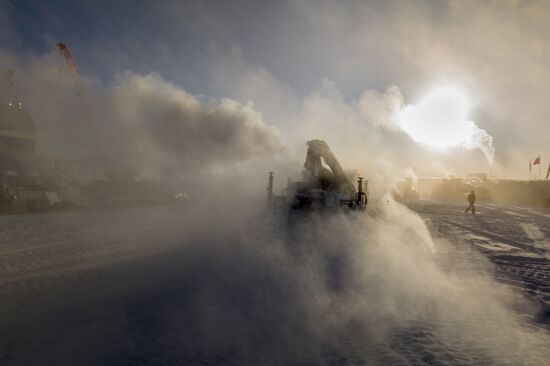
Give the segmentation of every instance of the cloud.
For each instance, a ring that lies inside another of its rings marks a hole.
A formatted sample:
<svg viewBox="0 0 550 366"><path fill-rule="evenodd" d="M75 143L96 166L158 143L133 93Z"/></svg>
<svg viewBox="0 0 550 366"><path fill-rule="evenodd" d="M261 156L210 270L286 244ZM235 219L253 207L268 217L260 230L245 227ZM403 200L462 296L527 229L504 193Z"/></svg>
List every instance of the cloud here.
<svg viewBox="0 0 550 366"><path fill-rule="evenodd" d="M264 122L261 114L251 106L226 98L213 105L203 105L197 97L155 75L139 75L128 73L118 79L112 89L111 98L113 118L117 125L119 136L127 140L123 145L127 153L137 154L139 159L147 159L149 165L162 167L166 165L176 169L190 169L194 171L226 164L250 160L281 152L284 148L282 136L277 128L268 126Z"/></svg>

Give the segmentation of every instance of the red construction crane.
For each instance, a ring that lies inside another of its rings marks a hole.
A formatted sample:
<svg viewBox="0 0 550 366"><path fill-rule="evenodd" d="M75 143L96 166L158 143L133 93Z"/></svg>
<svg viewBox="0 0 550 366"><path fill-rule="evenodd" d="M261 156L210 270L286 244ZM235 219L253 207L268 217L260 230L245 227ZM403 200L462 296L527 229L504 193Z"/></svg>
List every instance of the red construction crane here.
<svg viewBox="0 0 550 366"><path fill-rule="evenodd" d="M85 92L83 85L82 85L78 71L77 65L68 48L64 43L58 42L56 46L58 50L59 58L59 65L61 74L71 79L73 86L74 91L77 96L83 96Z"/></svg>
<svg viewBox="0 0 550 366"><path fill-rule="evenodd" d="M10 102L10 99L14 96L12 95L13 91L13 78L15 71L12 69L8 69L4 74L1 79L0 82L0 100Z"/></svg>

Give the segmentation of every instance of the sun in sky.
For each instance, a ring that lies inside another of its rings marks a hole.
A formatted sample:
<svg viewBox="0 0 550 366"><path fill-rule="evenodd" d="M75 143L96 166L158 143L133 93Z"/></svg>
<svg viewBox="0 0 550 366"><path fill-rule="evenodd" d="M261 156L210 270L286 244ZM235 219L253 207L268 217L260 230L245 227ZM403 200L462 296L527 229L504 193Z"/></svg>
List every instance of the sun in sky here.
<svg viewBox="0 0 550 366"><path fill-rule="evenodd" d="M448 148L461 146L469 143L476 131L476 124L468 119L471 108L471 104L463 91L456 87L439 87L435 88L429 92L421 99L416 104L410 105L403 109L399 119L400 127L416 142L438 150L444 150Z"/></svg>

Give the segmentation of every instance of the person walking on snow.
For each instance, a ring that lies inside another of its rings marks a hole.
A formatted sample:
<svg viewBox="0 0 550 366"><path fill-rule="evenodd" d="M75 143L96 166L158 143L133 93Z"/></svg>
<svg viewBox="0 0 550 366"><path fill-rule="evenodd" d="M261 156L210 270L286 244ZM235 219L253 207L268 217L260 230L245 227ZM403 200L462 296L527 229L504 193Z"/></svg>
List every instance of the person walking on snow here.
<svg viewBox="0 0 550 366"><path fill-rule="evenodd" d="M470 205L466 208L465 213L468 213L470 209L472 210L472 214L475 214L475 205L474 207L475 201L475 193L473 190L469 193L467 197L469 204Z"/></svg>

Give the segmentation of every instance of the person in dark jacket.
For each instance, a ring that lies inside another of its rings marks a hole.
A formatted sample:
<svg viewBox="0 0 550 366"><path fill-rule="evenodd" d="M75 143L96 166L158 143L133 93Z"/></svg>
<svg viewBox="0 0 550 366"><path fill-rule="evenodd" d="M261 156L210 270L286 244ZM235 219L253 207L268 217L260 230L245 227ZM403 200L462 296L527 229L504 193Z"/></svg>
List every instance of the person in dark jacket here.
<svg viewBox="0 0 550 366"><path fill-rule="evenodd" d="M466 208L465 213L468 213L470 209L472 210L472 214L475 214L475 205L474 207L476 197L475 196L475 191L474 193L473 189L467 197L469 204L470 205Z"/></svg>

